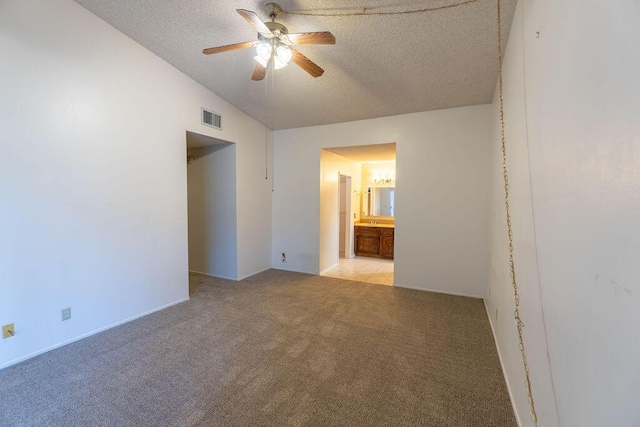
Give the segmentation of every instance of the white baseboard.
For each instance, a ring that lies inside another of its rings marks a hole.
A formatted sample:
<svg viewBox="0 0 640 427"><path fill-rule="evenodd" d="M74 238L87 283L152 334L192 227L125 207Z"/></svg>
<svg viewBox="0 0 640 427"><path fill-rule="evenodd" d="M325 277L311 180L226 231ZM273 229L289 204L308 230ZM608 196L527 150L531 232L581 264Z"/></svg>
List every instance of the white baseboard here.
<svg viewBox="0 0 640 427"><path fill-rule="evenodd" d="M243 276L238 279L238 281L243 280L258 274L271 269L271 267L266 267L268 268L265 268L256 272L251 273L247 275Z"/></svg>
<svg viewBox="0 0 640 427"><path fill-rule="evenodd" d="M211 277L218 278L235 281L238 281L238 279L230 277L203 272L198 271L194 270L189 270L190 273L194 273L204 275Z"/></svg>
<svg viewBox="0 0 640 427"><path fill-rule="evenodd" d="M248 274L238 278L234 278L208 273L198 271L194 270L189 270L190 273L195 273L205 275L211 277L218 278L235 281L240 281L248 278L268 270L272 269L272 267L268 267L258 271Z"/></svg>
<svg viewBox="0 0 640 427"><path fill-rule="evenodd" d="M339 265L339 263L337 262L335 263L329 267L323 270L318 274L321 275L322 275L331 270Z"/></svg>
<svg viewBox="0 0 640 427"><path fill-rule="evenodd" d="M109 325L80 335L76 337L48 347L10 361L0 365L0 369L2 369L21 362L39 355L64 346L88 337L99 333L123 324L137 319L189 300L191 298L187 297L179 300L131 317L114 323Z"/></svg>
<svg viewBox="0 0 640 427"><path fill-rule="evenodd" d="M394 283L393 286L407 289L424 291L443 294L457 296L468 297L476 299L482 299L482 297L477 295L468 294L455 292L451 292L440 290L435 289L423 288L412 286L407 286L399 284Z"/></svg>
<svg viewBox="0 0 640 427"><path fill-rule="evenodd" d="M272 267L272 269L280 271L284 271L297 273L313 275L318 275L318 273L311 272L307 271L297 270L293 269L283 268Z"/></svg>
<svg viewBox="0 0 640 427"><path fill-rule="evenodd" d="M516 420L518 426L522 427L521 420L515 404L514 396L511 388L504 362L503 361L502 354L497 338L491 315L489 309L485 300L483 299L488 318L496 347L501 367L507 388L510 399Z"/></svg>

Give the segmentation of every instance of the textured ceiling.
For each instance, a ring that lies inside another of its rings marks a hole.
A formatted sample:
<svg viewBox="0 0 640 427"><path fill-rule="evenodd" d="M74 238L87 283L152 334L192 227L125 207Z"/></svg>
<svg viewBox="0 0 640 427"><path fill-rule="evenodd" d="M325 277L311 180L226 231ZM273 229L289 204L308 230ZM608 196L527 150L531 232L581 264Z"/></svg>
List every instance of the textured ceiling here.
<svg viewBox="0 0 640 427"><path fill-rule="evenodd" d="M256 40L256 33L234 10L241 8L255 11L263 20L268 20L263 6L269 1L245 0L241 1L189 0L75 0L80 4L238 108L274 130L349 121L414 112L490 103L497 79L496 48L496 0L482 0L462 6L433 12L401 15L336 17L309 17L283 14L276 20L287 26L290 32L330 31L336 36L336 45L299 46L299 50L325 70L324 75L314 79L293 63L259 83L250 79L255 64L253 48L207 56L202 54L202 48ZM389 1L381 0L279 0L282 9L321 12L394 11L443 6L460 0ZM501 0L503 12L503 39L508 35L517 0Z"/></svg>
<svg viewBox="0 0 640 427"><path fill-rule="evenodd" d="M357 146L326 148L325 150L359 163L368 163L392 161L396 160L396 143L388 143L386 144L380 144Z"/></svg>

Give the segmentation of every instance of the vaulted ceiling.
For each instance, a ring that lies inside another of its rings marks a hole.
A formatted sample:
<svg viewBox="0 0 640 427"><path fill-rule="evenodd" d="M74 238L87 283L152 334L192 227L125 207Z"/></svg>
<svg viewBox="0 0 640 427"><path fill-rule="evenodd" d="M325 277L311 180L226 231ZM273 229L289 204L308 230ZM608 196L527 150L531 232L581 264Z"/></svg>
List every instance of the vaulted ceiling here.
<svg viewBox="0 0 640 427"><path fill-rule="evenodd" d="M255 40L256 32L235 11L239 8L255 11L264 21L269 20L264 8L268 1L158 0L75 0L80 4L221 97L272 129L282 129L349 121L423 111L491 103L497 79L497 0L480 0L458 7L423 13L377 16L314 17L283 14L277 19L292 32L330 31L336 36L336 45L299 45L298 50L325 70L324 75L315 79L292 63L259 82L252 81L255 49L246 49L207 56L202 54L203 48ZM277 3L286 11L300 11L332 13L401 11L442 6L462 2L458 0L389 1L381 0L281 0ZM517 0L501 0L503 41L507 39Z"/></svg>

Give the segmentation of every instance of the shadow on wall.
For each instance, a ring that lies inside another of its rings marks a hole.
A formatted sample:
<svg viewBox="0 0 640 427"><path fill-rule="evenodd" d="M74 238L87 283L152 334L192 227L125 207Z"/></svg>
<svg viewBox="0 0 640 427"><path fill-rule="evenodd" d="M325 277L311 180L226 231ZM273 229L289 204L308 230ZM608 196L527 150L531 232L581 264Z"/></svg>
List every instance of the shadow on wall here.
<svg viewBox="0 0 640 427"><path fill-rule="evenodd" d="M188 131L186 133L187 155L189 165L195 160L196 160L214 152L225 148L235 143L205 135L199 134ZM189 160L190 156L193 160Z"/></svg>

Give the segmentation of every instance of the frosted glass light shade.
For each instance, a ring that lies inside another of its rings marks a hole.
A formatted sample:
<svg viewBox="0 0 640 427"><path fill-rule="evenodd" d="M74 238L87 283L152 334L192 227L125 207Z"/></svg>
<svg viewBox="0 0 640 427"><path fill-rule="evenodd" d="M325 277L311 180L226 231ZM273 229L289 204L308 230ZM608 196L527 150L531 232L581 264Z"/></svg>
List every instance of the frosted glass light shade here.
<svg viewBox="0 0 640 427"><path fill-rule="evenodd" d="M281 61L286 64L286 63L291 62L290 61L292 57L292 53L291 49L287 46L283 45L281 45L277 47L277 55L280 60Z"/></svg>
<svg viewBox="0 0 640 427"><path fill-rule="evenodd" d="M274 56L274 69L280 69L285 67L286 65L287 67L287 62L283 62L278 55Z"/></svg>
<svg viewBox="0 0 640 427"><path fill-rule="evenodd" d="M256 46L256 50L257 56L263 59L265 63L270 58L272 50L272 46L268 43L261 43Z"/></svg>
<svg viewBox="0 0 640 427"><path fill-rule="evenodd" d="M286 66L292 58L292 51L287 45L281 45L276 48L275 56L274 54L272 44L266 43L261 43L256 46L257 55L253 58L263 66L267 67L270 59L273 58L274 69L280 69Z"/></svg>

